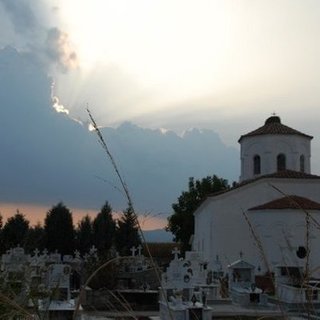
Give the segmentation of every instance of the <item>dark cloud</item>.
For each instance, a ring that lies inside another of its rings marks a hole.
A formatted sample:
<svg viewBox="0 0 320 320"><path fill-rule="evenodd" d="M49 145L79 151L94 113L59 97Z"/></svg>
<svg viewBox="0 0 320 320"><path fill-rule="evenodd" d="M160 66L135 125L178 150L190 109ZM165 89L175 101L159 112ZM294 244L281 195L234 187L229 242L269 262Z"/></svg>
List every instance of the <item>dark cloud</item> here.
<svg viewBox="0 0 320 320"><path fill-rule="evenodd" d="M2 4L11 18L15 31L20 34L27 34L34 31L37 26L37 20L30 6L30 2L22 0L0 0L0 4Z"/></svg>
<svg viewBox="0 0 320 320"><path fill-rule="evenodd" d="M50 18L50 14L54 16L58 9L53 9L49 10L49 6L43 6L39 3L35 4L29 1L21 0L11 1L13 0L0 0L3 7L12 24L15 33L18 37L15 41L15 45L34 55L43 65L47 70L51 70L51 66L57 66L59 71L66 72L77 67L78 63L77 54L73 47L68 34L56 26L51 27Z"/></svg>
<svg viewBox="0 0 320 320"><path fill-rule="evenodd" d="M0 202L19 202L52 205L62 200L71 207L90 208L100 208L106 199L117 209L123 209L126 205L126 200L118 190L119 184L109 161L98 142L96 136L78 123L72 121L65 115L58 114L51 106L51 80L43 70L27 54L22 54L11 48L0 50L0 99L1 103L0 114ZM179 137L173 131L163 134L158 130L143 129L130 123L125 123L117 128L107 128L101 129L127 183L132 194L135 206L139 211L170 212L170 204L175 201L182 190L186 188L189 176L201 177L214 173L232 180L238 171L238 153L235 149L226 147L215 132L194 130L189 132L183 137Z"/></svg>

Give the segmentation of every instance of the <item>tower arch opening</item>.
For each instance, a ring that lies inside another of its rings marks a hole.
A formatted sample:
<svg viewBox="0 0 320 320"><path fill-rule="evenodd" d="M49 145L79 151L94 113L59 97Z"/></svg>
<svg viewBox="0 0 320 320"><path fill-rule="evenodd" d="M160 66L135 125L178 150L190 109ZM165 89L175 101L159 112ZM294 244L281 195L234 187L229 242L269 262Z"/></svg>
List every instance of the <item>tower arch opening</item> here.
<svg viewBox="0 0 320 320"><path fill-rule="evenodd" d="M261 157L259 155L255 155L253 158L253 174L256 175L261 174Z"/></svg>
<svg viewBox="0 0 320 320"><path fill-rule="evenodd" d="M281 153L277 156L277 172L286 170L286 158L285 154Z"/></svg>

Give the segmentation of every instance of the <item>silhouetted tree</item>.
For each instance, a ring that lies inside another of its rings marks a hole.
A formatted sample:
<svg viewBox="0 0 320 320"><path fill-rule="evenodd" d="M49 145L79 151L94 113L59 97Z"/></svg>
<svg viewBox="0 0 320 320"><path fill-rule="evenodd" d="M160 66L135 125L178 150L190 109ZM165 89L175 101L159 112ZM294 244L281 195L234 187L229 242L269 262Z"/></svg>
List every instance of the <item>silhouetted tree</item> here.
<svg viewBox="0 0 320 320"><path fill-rule="evenodd" d="M3 229L3 218L0 212L0 254L4 253L3 237L2 233Z"/></svg>
<svg viewBox="0 0 320 320"><path fill-rule="evenodd" d="M200 180L194 181L193 177L189 178L188 191L183 191L179 197L177 202L172 205L174 212L168 219L168 224L166 229L174 234L176 242L181 242L181 248L183 252L190 249L189 241L191 236L194 232L194 218L193 214L194 212L207 195L224 190L229 188L227 180L220 178L215 175L211 176L208 176Z"/></svg>
<svg viewBox="0 0 320 320"><path fill-rule="evenodd" d="M13 216L8 219L4 226L2 230L2 237L4 250L8 250L9 249L17 246L20 245L23 247L29 227L29 222L22 213L20 213L17 209L17 213Z"/></svg>
<svg viewBox="0 0 320 320"><path fill-rule="evenodd" d="M108 202L106 202L97 215L93 222L94 243L100 255L106 255L111 247L113 243L114 239L116 225L113 219L112 214L112 209Z"/></svg>
<svg viewBox="0 0 320 320"><path fill-rule="evenodd" d="M29 228L29 229L26 235L25 244L25 249L27 253L33 253L34 250L37 249L41 251L44 250L45 246L45 231L43 227L42 227L40 223L36 223L38 224L33 227Z"/></svg>
<svg viewBox="0 0 320 320"><path fill-rule="evenodd" d="M130 255L130 248L133 246L137 246L141 243L141 239L139 234L139 230L135 214L133 208L129 205L127 209L123 212L123 216L118 220L118 224L116 232L116 247L121 255Z"/></svg>
<svg viewBox="0 0 320 320"><path fill-rule="evenodd" d="M91 219L88 215L87 215L82 218L78 224L78 226L76 232L77 244L77 248L81 253L82 254L88 253L93 244L93 227Z"/></svg>
<svg viewBox="0 0 320 320"><path fill-rule="evenodd" d="M68 208L62 203L58 203L57 205L50 209L47 213L44 224L45 236L46 241L45 242L46 248L51 252L57 251L62 254L72 254L74 249L74 230L72 218L72 214Z"/></svg>

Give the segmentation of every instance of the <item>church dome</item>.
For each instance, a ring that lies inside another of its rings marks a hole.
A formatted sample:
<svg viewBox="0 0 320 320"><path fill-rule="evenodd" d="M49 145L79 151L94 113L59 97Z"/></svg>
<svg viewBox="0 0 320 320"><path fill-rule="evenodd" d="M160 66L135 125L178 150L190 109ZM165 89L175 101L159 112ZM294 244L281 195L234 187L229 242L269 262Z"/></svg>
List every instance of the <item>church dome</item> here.
<svg viewBox="0 0 320 320"><path fill-rule="evenodd" d="M310 173L310 159L311 155L310 142L313 137L283 124L279 116L273 115L266 119L264 125L255 130L245 134L240 137L239 141L241 148L241 171L240 182L268 174L285 170L291 170L306 173Z"/></svg>
<svg viewBox="0 0 320 320"><path fill-rule="evenodd" d="M265 124L277 123L281 123L281 121L280 117L276 116L273 116L269 117L267 120L266 118Z"/></svg>
<svg viewBox="0 0 320 320"><path fill-rule="evenodd" d="M267 119L266 118L265 124L257 129L246 134L241 136L238 142L240 143L243 138L248 137L254 136L271 134L272 135L298 135L306 137L310 139L314 138L313 137L309 135L303 133L299 131L282 124L281 121L280 117L276 116L272 116Z"/></svg>

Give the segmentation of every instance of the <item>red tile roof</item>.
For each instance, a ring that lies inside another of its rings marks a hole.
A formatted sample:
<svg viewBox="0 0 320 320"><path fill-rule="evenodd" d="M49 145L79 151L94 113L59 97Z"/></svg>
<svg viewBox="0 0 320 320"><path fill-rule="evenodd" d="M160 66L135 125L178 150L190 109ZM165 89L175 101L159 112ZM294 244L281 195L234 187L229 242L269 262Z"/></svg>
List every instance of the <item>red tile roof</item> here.
<svg viewBox="0 0 320 320"><path fill-rule="evenodd" d="M289 179L310 179L315 180L320 179L320 176L291 170L284 170L282 171L277 172L270 174L262 175L258 177L251 179L246 180L240 183L235 183L231 188L221 191L216 192L208 195L207 197L209 197L219 195L228 192L259 180L270 178Z"/></svg>
<svg viewBox="0 0 320 320"><path fill-rule="evenodd" d="M320 210L320 203L318 203L314 201L307 198L294 195L290 195L290 196L280 198L266 203L249 209L250 210L260 210L281 209L295 209L316 210Z"/></svg>
<svg viewBox="0 0 320 320"><path fill-rule="evenodd" d="M251 182L257 180L259 180L265 178L280 178L299 179L320 179L320 176L311 174L305 173L299 171L289 170L283 170L270 174L262 175L262 176L249 180L244 181L243 183Z"/></svg>
<svg viewBox="0 0 320 320"><path fill-rule="evenodd" d="M242 186L247 185L256 181L265 179L269 178L292 179L308 179L315 180L320 179L320 176L300 172L291 170L286 170L274 173L260 176L261 177L253 178L255 179L246 180L240 183L235 183L232 187L225 190L209 194L205 197L203 199L200 203L198 207L203 203L209 198L221 195L242 187Z"/></svg>
<svg viewBox="0 0 320 320"><path fill-rule="evenodd" d="M280 118L277 116L270 116L265 122L264 126L261 127L244 135L242 135L238 141L239 143L244 137L248 137L262 135L298 135L303 136L307 138L312 139L313 137L309 135L303 133L299 131L282 124Z"/></svg>

